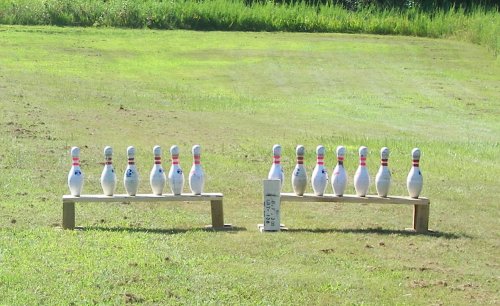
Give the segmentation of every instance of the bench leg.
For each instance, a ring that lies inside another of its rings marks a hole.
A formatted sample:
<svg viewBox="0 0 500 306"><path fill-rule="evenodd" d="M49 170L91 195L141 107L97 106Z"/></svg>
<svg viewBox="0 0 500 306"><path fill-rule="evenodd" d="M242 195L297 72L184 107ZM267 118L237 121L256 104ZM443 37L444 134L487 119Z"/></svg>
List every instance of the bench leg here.
<svg viewBox="0 0 500 306"><path fill-rule="evenodd" d="M73 202L67 202L63 203L63 213L62 228L65 229L69 229L73 230L75 227L75 203Z"/></svg>
<svg viewBox="0 0 500 306"><path fill-rule="evenodd" d="M413 220L413 229L418 233L427 233L428 231L429 215L430 206L428 205L414 205Z"/></svg>
<svg viewBox="0 0 500 306"><path fill-rule="evenodd" d="M211 200L211 210L212 226L214 229L217 228L224 228L223 206L223 201L221 200Z"/></svg>

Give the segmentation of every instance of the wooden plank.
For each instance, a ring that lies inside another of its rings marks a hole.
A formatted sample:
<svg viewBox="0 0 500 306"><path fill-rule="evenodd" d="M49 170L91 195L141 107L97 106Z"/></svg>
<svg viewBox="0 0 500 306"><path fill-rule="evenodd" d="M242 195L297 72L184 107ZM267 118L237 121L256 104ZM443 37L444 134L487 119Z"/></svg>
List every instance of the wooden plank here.
<svg viewBox="0 0 500 306"><path fill-rule="evenodd" d="M212 228L216 229L219 228L224 228L223 206L223 201L221 200L212 200L211 203L211 212L212 224Z"/></svg>
<svg viewBox="0 0 500 306"><path fill-rule="evenodd" d="M428 231L429 217L430 210L430 206L415 205L414 207L413 220L413 229L418 233L427 233Z"/></svg>
<svg viewBox="0 0 500 306"><path fill-rule="evenodd" d="M138 194L135 196L131 196L127 194L117 194L112 196L98 195L82 195L78 197L73 196L69 195L64 195L62 199L63 203L76 202L147 202L179 201L203 201L222 200L224 194L220 193L205 193L200 195L186 194L177 195L169 194L160 195L148 194Z"/></svg>
<svg viewBox="0 0 500 306"><path fill-rule="evenodd" d="M364 197L361 197L354 195L345 194L341 197L337 196L333 194L326 194L323 196L317 196L310 193L304 194L304 196L298 196L293 193L281 193L281 201L294 202L325 202L348 203L377 204L397 204L420 205L429 205L430 203L428 198L421 197L417 199L409 197L395 196L389 196L385 198L374 195L368 195Z"/></svg>
<svg viewBox="0 0 500 306"><path fill-rule="evenodd" d="M63 203L63 213L62 228L65 229L71 229L71 230L75 228L75 203L73 202L67 202Z"/></svg>

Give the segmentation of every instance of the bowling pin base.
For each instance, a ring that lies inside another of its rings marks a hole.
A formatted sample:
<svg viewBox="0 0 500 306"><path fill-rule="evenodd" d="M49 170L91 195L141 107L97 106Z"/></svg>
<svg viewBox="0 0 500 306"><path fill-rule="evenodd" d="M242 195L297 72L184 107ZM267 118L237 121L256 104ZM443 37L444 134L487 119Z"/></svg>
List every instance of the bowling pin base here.
<svg viewBox="0 0 500 306"><path fill-rule="evenodd" d="M257 224L257 226L260 232L262 233L266 232L267 233L273 233L281 231L287 231L288 229L284 224L280 224L280 229L278 230L264 230L264 224Z"/></svg>

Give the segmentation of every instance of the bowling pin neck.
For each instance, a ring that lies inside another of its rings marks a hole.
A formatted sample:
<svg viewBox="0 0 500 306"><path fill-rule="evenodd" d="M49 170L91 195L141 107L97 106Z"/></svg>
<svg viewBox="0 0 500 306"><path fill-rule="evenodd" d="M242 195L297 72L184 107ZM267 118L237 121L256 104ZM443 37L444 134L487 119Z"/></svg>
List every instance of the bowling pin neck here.
<svg viewBox="0 0 500 306"><path fill-rule="evenodd" d="M317 165L324 165L324 156L322 155L317 155Z"/></svg>
<svg viewBox="0 0 500 306"><path fill-rule="evenodd" d="M113 156L111 155L105 155L104 158L104 164L107 165L112 165L113 163Z"/></svg>
<svg viewBox="0 0 500 306"><path fill-rule="evenodd" d="M178 155L173 155L171 156L172 164L173 165L177 165L179 164L179 160Z"/></svg>
<svg viewBox="0 0 500 306"><path fill-rule="evenodd" d="M381 159L381 166L388 166L388 159Z"/></svg>
<svg viewBox="0 0 500 306"><path fill-rule="evenodd" d="M161 157L160 156L155 156L154 158L156 166L157 165L161 165Z"/></svg>
<svg viewBox="0 0 500 306"><path fill-rule="evenodd" d="M414 159L413 162L413 167L419 167L419 160L418 159Z"/></svg>
<svg viewBox="0 0 500 306"><path fill-rule="evenodd" d="M359 160L359 165L364 167L365 165L366 167L366 157L361 156Z"/></svg>
<svg viewBox="0 0 500 306"><path fill-rule="evenodd" d="M280 164L280 162L281 156L279 155L274 155L273 158L273 163L276 164Z"/></svg>
<svg viewBox="0 0 500 306"><path fill-rule="evenodd" d="M201 163L200 159L201 159L200 155L193 155L193 164L196 165L200 165Z"/></svg>
<svg viewBox="0 0 500 306"><path fill-rule="evenodd" d="M304 162L304 157L302 156L297 156L297 164L298 164L302 165Z"/></svg>
<svg viewBox="0 0 500 306"><path fill-rule="evenodd" d="M131 157L133 158L128 158L128 165L135 165L135 158Z"/></svg>
<svg viewBox="0 0 500 306"><path fill-rule="evenodd" d="M342 165L341 166L343 165L344 157L343 156L339 156L337 157L338 165Z"/></svg>
<svg viewBox="0 0 500 306"><path fill-rule="evenodd" d="M73 157L72 159L73 161L72 166L80 166L79 158L77 157Z"/></svg>

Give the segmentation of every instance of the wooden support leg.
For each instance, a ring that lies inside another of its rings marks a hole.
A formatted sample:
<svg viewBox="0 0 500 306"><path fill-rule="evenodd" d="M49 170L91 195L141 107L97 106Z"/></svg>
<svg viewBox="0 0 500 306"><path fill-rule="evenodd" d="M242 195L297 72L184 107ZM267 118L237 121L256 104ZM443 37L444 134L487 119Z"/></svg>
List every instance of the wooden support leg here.
<svg viewBox="0 0 500 306"><path fill-rule="evenodd" d="M216 229L217 228L224 228L223 206L223 201L221 200L211 200L211 212L212 224L212 228Z"/></svg>
<svg viewBox="0 0 500 306"><path fill-rule="evenodd" d="M67 202L63 203L63 213L62 228L65 229L69 229L73 230L75 227L75 203L73 202Z"/></svg>
<svg viewBox="0 0 500 306"><path fill-rule="evenodd" d="M428 232L429 215L430 209L430 205L414 205L413 222L413 229L418 233L424 233Z"/></svg>

